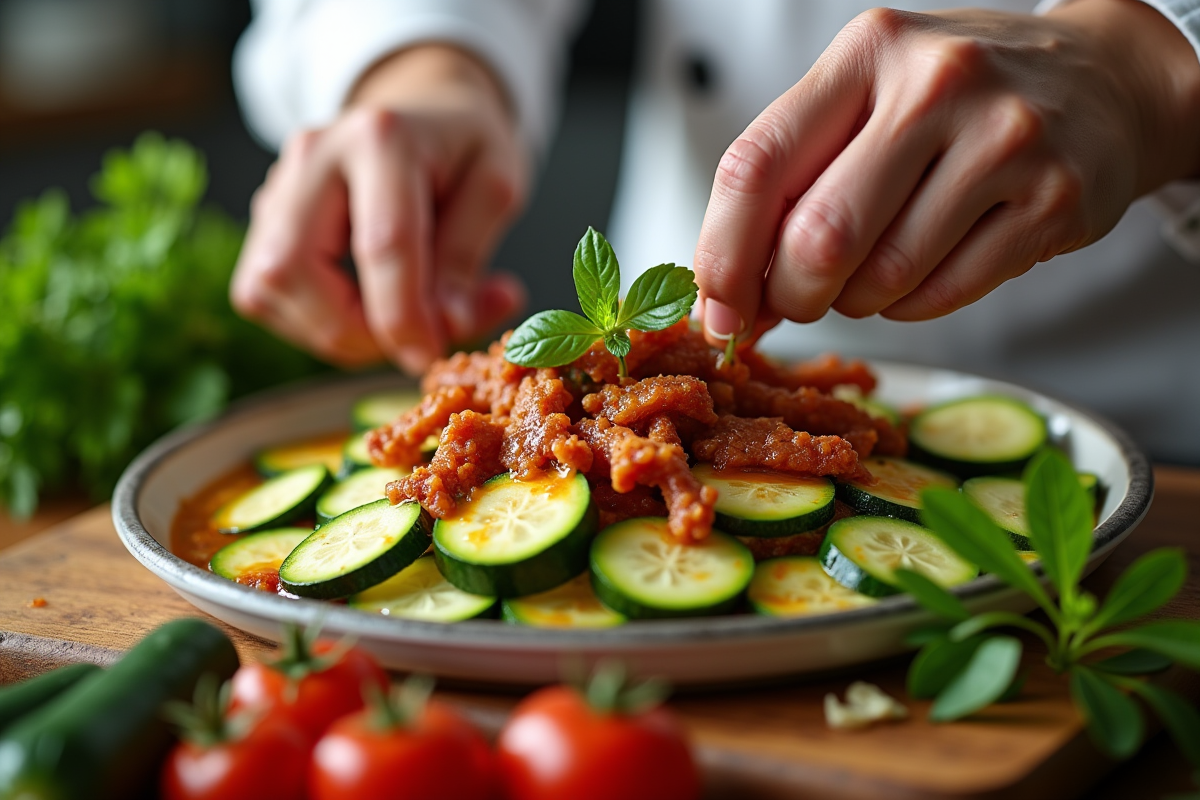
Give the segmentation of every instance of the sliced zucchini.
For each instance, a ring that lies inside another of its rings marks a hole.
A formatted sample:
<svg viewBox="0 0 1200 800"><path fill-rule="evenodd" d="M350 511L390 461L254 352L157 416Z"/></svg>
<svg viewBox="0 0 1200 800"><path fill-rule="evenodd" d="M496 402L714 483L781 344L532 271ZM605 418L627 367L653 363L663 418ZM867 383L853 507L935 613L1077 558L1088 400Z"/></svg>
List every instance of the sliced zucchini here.
<svg viewBox="0 0 1200 800"><path fill-rule="evenodd" d="M748 600L757 613L768 616L791 617L823 614L867 606L877 601L872 598L845 588L826 573L817 557L795 556L771 559L758 563L747 591Z"/></svg>
<svg viewBox="0 0 1200 800"><path fill-rule="evenodd" d="M255 457L254 463L257 471L265 477L270 478L301 467L316 465L324 465L333 476L342 468L342 448L345 434L335 434L277 446L260 451Z"/></svg>
<svg viewBox="0 0 1200 800"><path fill-rule="evenodd" d="M340 476L346 477L359 470L370 468L374 466L368 449L366 440L369 430L355 434L345 441L342 451L342 460L340 470Z"/></svg>
<svg viewBox="0 0 1200 800"><path fill-rule="evenodd" d="M1045 420L1026 404L1014 398L990 395L952 401L935 406L920 413L912 421L909 432L911 457L964 477L1002 473L1021 469L1031 456L1047 443L1047 429Z"/></svg>
<svg viewBox="0 0 1200 800"><path fill-rule="evenodd" d="M597 597L592 587L590 574L586 572L553 589L533 595L503 601L501 608L501 617L512 623L544 628L607 628L622 624L626 621L625 617L602 604Z"/></svg>
<svg viewBox="0 0 1200 800"><path fill-rule="evenodd" d="M901 591L895 586L894 571L901 567L921 573L937 584L947 588L967 582L978 575L978 568L963 559L931 531L913 523L889 517L857 516L838 521L831 526L818 556L826 572L843 587L874 597L887 596Z"/></svg>
<svg viewBox="0 0 1200 800"><path fill-rule="evenodd" d="M1026 494L1024 481L1011 478L991 476L980 476L963 482L962 492L989 515L995 523L1009 535L1017 549L1021 551L1029 551L1034 549L1029 539L1029 527L1026 515Z"/></svg>
<svg viewBox="0 0 1200 800"><path fill-rule="evenodd" d="M715 530L705 539L694 543L682 543L670 534L664 518L643 517L624 521L610 526L598 535L591 549L591 566L593 586L598 597L607 606L632 619L703 616L723 613L734 609L753 576L754 560L749 550L733 537Z"/></svg>
<svg viewBox="0 0 1200 800"><path fill-rule="evenodd" d="M356 431L363 431L382 426L393 421L401 414L419 404L423 398L418 391L410 389L377 392L365 395L355 402L351 410L352 423Z"/></svg>
<svg viewBox="0 0 1200 800"><path fill-rule="evenodd" d="M835 493L833 484L828 478L799 476L768 470L736 469L717 471L709 464L697 464L691 471L700 482L717 490L716 525L723 531L738 536L778 537L792 535L820 528L832 519L835 509Z"/></svg>
<svg viewBox="0 0 1200 800"><path fill-rule="evenodd" d="M386 497L386 484L409 474L409 470L393 468L370 468L356 472L342 480L326 491L318 498L315 506L317 526L326 524L334 518L350 510Z"/></svg>
<svg viewBox="0 0 1200 800"><path fill-rule="evenodd" d="M884 419L896 427L901 424L901 416L896 409L871 397L863 395L861 388L855 385L842 385L834 387L833 396L838 399L852 404L874 417Z"/></svg>
<svg viewBox="0 0 1200 800"><path fill-rule="evenodd" d="M348 603L353 608L394 617L439 622L454 622L484 616L495 606L496 598L467 593L450 584L441 574L432 557L421 557L395 575L379 584L350 597Z"/></svg>
<svg viewBox="0 0 1200 800"><path fill-rule="evenodd" d="M249 535L223 547L214 554L209 564L210 571L233 582L246 575L273 570L277 571L282 563L295 547L312 533L312 529L290 527L263 531Z"/></svg>
<svg viewBox="0 0 1200 800"><path fill-rule="evenodd" d="M888 457L874 456L864 460L864 465L876 479L876 483L869 485L858 481L839 482L837 489L839 498L860 513L865 515L894 517L917 523L921 506L920 495L923 490L932 487L957 488L958 480L947 473L903 459Z"/></svg>
<svg viewBox="0 0 1200 800"><path fill-rule="evenodd" d="M430 524L428 515L414 500L394 505L385 499L347 511L323 526L300 543L283 562L278 572L283 589L297 595L322 599L340 598L361 592L386 580L415 561L428 549Z"/></svg>
<svg viewBox="0 0 1200 800"><path fill-rule="evenodd" d="M330 480L330 473L324 464L316 464L287 471L268 480L222 507L213 515L212 522L221 533L244 533L285 525L296 520L311 519L316 499Z"/></svg>
<svg viewBox="0 0 1200 800"><path fill-rule="evenodd" d="M437 520L433 530L434 553L439 568L450 582L467 592L502 597L518 597L544 591L565 582L586 568L588 548L596 528L598 514L586 479L581 473L565 478L556 475L537 480L516 481L506 473L493 478L472 493L468 500L460 502L454 516Z"/></svg>

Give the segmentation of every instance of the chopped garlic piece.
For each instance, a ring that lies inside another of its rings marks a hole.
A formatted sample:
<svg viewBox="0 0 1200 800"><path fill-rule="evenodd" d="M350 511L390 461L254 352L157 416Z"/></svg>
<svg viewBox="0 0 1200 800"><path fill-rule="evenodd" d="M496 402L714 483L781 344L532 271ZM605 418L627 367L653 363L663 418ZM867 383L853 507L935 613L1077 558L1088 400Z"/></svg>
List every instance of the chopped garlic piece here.
<svg viewBox="0 0 1200 800"><path fill-rule="evenodd" d="M873 684L859 681L850 685L846 693L846 702L842 703L834 693L825 695L824 708L827 725L836 730L861 728L873 722L891 719L902 719L908 716L906 707L885 693L878 687Z"/></svg>

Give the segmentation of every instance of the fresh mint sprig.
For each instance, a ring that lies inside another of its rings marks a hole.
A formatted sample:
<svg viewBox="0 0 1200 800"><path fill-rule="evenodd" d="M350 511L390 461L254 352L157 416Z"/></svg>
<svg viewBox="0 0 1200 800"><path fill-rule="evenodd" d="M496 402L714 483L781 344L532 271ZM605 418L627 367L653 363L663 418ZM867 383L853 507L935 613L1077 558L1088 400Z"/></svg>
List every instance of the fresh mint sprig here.
<svg viewBox="0 0 1200 800"><path fill-rule="evenodd" d="M612 248L603 235L589 227L575 250L573 262L573 277L583 316L566 310L543 311L530 317L516 329L506 345L505 359L526 367L554 367L568 364L586 353L597 340L603 340L606 348L618 359L621 377L627 376L625 358L632 349L628 331L632 329L647 332L665 329L686 316L697 299L698 291L692 270L672 264L662 264L648 270L635 280L624 302L619 301L621 280L619 264Z"/></svg>
<svg viewBox="0 0 1200 800"><path fill-rule="evenodd" d="M1195 766L1200 767L1200 714L1179 695L1140 678L1175 663L1200 671L1200 621L1180 619L1160 620L1112 631L1161 607L1182 588L1186 575L1186 559L1181 549L1164 547L1141 556L1119 577L1103 602L1078 586L1092 543L1092 504L1067 458L1051 448L1035 457L1025 473L1027 515L1032 543L1057 597L1053 600L1028 565L1019 558L1009 536L960 492L935 488L922 493L922 520L955 551L1033 599L1048 618L1048 624L1010 612L994 611L971 615L959 599L917 572L902 570L897 573L899 584L921 604L949 622L939 629L920 631L910 641L922 645L908 672L908 692L916 698L933 698L930 719L945 722L965 716L1019 692L1022 641L996 629L1020 629L1040 638L1048 649L1046 661L1056 672L1068 676L1071 696L1098 747L1116 759L1132 755L1141 743L1145 726L1135 695L1157 715ZM1098 652L1124 647L1123 653L1097 660Z"/></svg>

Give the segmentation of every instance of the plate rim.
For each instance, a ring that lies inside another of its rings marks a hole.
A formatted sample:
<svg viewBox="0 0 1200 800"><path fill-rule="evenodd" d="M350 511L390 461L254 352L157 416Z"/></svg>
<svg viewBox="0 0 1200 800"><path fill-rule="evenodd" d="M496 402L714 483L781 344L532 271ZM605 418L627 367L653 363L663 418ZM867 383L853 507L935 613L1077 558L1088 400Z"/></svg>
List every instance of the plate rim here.
<svg viewBox="0 0 1200 800"><path fill-rule="evenodd" d="M572 648L588 650L657 648L709 641L785 638L837 628L850 628L924 613L912 596L900 593L863 608L789 618L745 614L643 621L607 629L553 629L516 626L496 620L467 620L451 624L371 615L318 600L285 598L232 583L186 561L158 542L143 525L137 511L142 491L154 469L177 451L236 419L251 415L279 401L312 392L345 390L357 384L362 392L389 387L414 387L417 382L398 373L378 371L355 375L329 375L272 388L235 401L218 418L170 431L141 452L123 472L114 491L112 505L113 523L124 546L144 566L178 592L276 624L291 623L308 624L318 620L328 629L419 645L426 644L467 648L496 645L533 651ZM1102 415L1040 391L974 373L905 362L868 360L872 367L911 369L985 381L1053 402L1092 422L1114 440L1129 469L1129 488L1124 499L1094 532L1096 542L1088 558L1094 564L1134 530L1148 512L1154 493L1153 468L1147 455L1123 429ZM985 575L950 591L964 601L1013 590L993 575ZM1045 581L1040 563L1035 565L1034 572Z"/></svg>

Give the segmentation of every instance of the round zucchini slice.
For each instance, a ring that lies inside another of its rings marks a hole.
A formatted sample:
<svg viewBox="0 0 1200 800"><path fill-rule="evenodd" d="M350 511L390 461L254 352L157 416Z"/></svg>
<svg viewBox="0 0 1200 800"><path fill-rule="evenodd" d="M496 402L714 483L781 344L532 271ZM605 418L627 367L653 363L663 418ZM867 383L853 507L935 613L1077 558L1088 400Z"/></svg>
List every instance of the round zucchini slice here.
<svg viewBox="0 0 1200 800"><path fill-rule="evenodd" d="M366 441L369 431L353 434L343 445L340 475L345 478L357 471L373 467L374 463L371 459Z"/></svg>
<svg viewBox="0 0 1200 800"><path fill-rule="evenodd" d="M290 527L264 531L246 536L218 550L210 560L209 567L213 573L229 580L236 581L249 574L270 571L277 571L282 563L295 547L312 533L311 529Z"/></svg>
<svg viewBox="0 0 1200 800"><path fill-rule="evenodd" d="M324 525L343 513L350 510L386 497L386 484L409 474L408 470L389 468L370 468L361 470L352 474L336 484L321 495L316 502L316 519L318 526Z"/></svg>
<svg viewBox="0 0 1200 800"><path fill-rule="evenodd" d="M697 464L691 471L700 482L717 490L716 524L721 530L736 536L779 537L790 536L822 527L833 518L835 510L835 493L833 484L828 478L798 476L769 470L735 469L717 471L709 464Z"/></svg>
<svg viewBox="0 0 1200 800"><path fill-rule="evenodd" d="M343 598L375 586L411 564L425 552L429 543L429 516L416 502L410 501L395 505L384 499L348 511L320 528L298 545L280 566L279 574L282 587L295 595L323 599Z"/></svg>
<svg viewBox="0 0 1200 800"><path fill-rule="evenodd" d="M255 457L254 462L256 470L265 477L270 478L301 467L316 465L324 465L333 476L342 468L342 447L344 440L344 434L335 434L277 446L260 451Z"/></svg>
<svg viewBox="0 0 1200 800"><path fill-rule="evenodd" d="M516 481L506 473L490 480L459 504L454 515L435 521L433 532L434 554L441 572L456 587L475 594L515 597L533 594L558 586L587 568L588 547L596 529L598 515L586 478L579 473L566 478L554 475L536 480Z"/></svg>
<svg viewBox="0 0 1200 800"><path fill-rule="evenodd" d="M910 522L888 517L857 516L841 520L832 525L818 556L826 572L844 587L872 597L880 597L898 593L894 576L895 569L902 568L918 572L946 589L964 583L978 576L978 568L963 559L931 531Z"/></svg>
<svg viewBox="0 0 1200 800"><path fill-rule="evenodd" d="M839 482L837 489L838 497L861 514L876 516L890 516L916 523L920 523L919 514L921 506L920 495L923 490L932 487L957 488L959 483L956 478L944 472L906 460L892 457L873 456L863 461L864 465L877 480L871 485L855 481Z"/></svg>
<svg viewBox="0 0 1200 800"><path fill-rule="evenodd" d="M454 622L484 616L495 606L496 598L467 593L450 584L441 574L432 557L421 557L389 579L349 598L348 603L352 608L393 617L438 622Z"/></svg>
<svg viewBox="0 0 1200 800"><path fill-rule="evenodd" d="M625 617L602 604L593 590L590 573L585 572L556 588L530 596L505 600L501 607L501 616L508 622L542 628L607 628L622 624L626 621Z"/></svg>
<svg viewBox="0 0 1200 800"><path fill-rule="evenodd" d="M838 583L825 572L819 560L815 557L798 556L771 559L758 563L747 591L748 600L757 613L768 616L791 617L825 614L867 606L877 602L872 598L848 589Z"/></svg>
<svg viewBox="0 0 1200 800"><path fill-rule="evenodd" d="M680 542L670 534L665 518L644 517L624 521L610 526L597 536L591 550L592 581L597 596L608 607L632 619L702 616L724 613L734 609L753 576L754 560L749 550L733 537L715 530L705 539L692 543Z"/></svg>
<svg viewBox="0 0 1200 800"><path fill-rule="evenodd" d="M1026 404L1013 398L1001 396L982 396L946 402L923 411L912 420L909 432L911 457L964 477L1018 471L1047 441L1046 421Z"/></svg>
<svg viewBox="0 0 1200 800"><path fill-rule="evenodd" d="M221 533L245 533L283 525L299 519L311 519L316 499L329 481L329 471L323 464L316 464L288 471L268 480L222 507L213 515L212 522Z"/></svg>
<svg viewBox="0 0 1200 800"><path fill-rule="evenodd" d="M1011 478L990 476L981 476L965 481L962 487L962 493L987 513L997 525L1009 535L1017 549L1021 551L1030 551L1034 549L1029 537L1029 527L1026 515L1026 493L1024 481Z"/></svg>
<svg viewBox="0 0 1200 800"><path fill-rule="evenodd" d="M356 431L364 431L390 423L403 413L419 404L423 398L418 391L410 389L375 392L363 396L354 403L351 413L352 423Z"/></svg>

